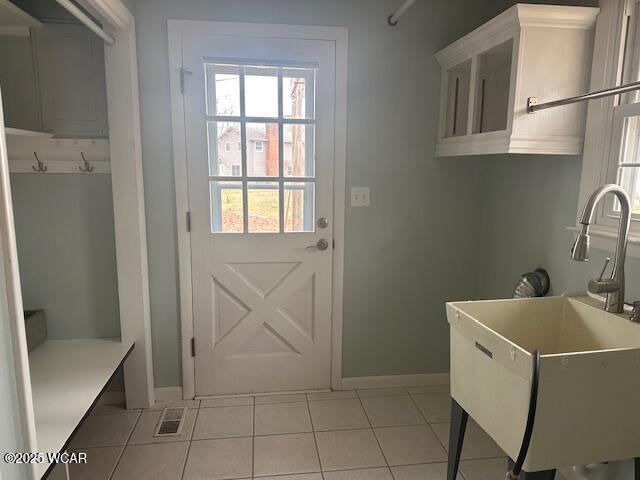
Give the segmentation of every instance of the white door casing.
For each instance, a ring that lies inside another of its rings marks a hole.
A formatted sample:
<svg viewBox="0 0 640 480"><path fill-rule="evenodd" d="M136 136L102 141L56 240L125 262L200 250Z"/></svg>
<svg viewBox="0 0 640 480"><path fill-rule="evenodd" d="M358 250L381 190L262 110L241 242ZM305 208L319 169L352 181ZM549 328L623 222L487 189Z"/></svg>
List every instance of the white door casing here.
<svg viewBox="0 0 640 480"><path fill-rule="evenodd" d="M187 179L191 220L191 269L193 296L193 322L195 345L195 394L206 395L329 388L331 384L331 350L333 203L335 88L335 41L256 37L227 34L183 36L182 47L182 65L185 70L184 111ZM283 100L282 78L290 68L302 67L315 70L315 98L315 117L311 120L286 120L281 105L276 118L269 116L270 120L246 115L249 105L240 73L241 116L225 119L241 127L243 165L241 175L219 178L217 170L210 172L209 156L218 154L207 143L207 121L220 120L207 111L207 68L213 65L241 65L242 72L253 72L257 65L268 66L278 70L280 106ZM259 122L278 124L280 138L289 124L307 123L315 133L315 171L301 179L286 176L283 168L284 138L279 143L279 171L277 176L257 177L248 164L250 146L247 136L248 124L255 125ZM284 185L293 188L296 179L315 190L315 210L305 210L305 232L284 232L286 221L280 221L279 233L249 233L253 197L245 186L278 185L280 218L284 215ZM230 192L226 187L231 184L242 192L244 233L212 232L220 228L221 216L212 211L215 198ZM313 247L321 239L326 239L330 247L323 251ZM318 228L315 221L323 216L328 220L327 228Z"/></svg>

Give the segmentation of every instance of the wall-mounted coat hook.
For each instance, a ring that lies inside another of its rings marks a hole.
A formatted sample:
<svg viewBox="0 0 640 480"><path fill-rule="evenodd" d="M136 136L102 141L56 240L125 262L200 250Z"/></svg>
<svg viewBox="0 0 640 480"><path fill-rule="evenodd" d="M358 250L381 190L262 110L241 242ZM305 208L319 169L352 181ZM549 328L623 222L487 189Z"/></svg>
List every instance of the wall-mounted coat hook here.
<svg viewBox="0 0 640 480"><path fill-rule="evenodd" d="M84 153L85 152L80 152L81 156L83 160L83 165L78 167L79 171L83 172L84 173L89 173L93 172L94 168L86 159Z"/></svg>
<svg viewBox="0 0 640 480"><path fill-rule="evenodd" d="M37 153L33 151L33 154L36 160L37 164L37 165L32 166L33 171L41 173L47 172L47 168L44 164L38 157Z"/></svg>
<svg viewBox="0 0 640 480"><path fill-rule="evenodd" d="M404 14L415 1L416 0L405 0L404 4L393 14L389 15L387 18L387 23L391 26L396 26L400 17Z"/></svg>

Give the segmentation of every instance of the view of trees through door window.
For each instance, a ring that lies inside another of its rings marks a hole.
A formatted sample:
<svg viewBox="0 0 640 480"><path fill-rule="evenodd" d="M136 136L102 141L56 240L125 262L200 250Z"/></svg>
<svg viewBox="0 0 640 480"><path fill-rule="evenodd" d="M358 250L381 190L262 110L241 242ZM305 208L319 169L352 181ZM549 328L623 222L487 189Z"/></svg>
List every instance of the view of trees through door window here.
<svg viewBox="0 0 640 480"><path fill-rule="evenodd" d="M207 126L212 232L235 233L261 233L306 232L314 230L315 142L315 68L294 66L270 66L249 64L204 63L207 92L206 122Z"/></svg>

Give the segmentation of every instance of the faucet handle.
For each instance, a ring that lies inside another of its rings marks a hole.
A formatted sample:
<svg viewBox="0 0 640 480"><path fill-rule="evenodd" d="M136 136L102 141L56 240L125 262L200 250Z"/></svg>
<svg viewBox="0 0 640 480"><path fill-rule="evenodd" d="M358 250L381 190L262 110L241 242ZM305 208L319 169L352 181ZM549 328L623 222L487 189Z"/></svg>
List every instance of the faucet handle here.
<svg viewBox="0 0 640 480"><path fill-rule="evenodd" d="M606 257L605 262L599 276L597 280L598 282L602 281L604 274L609 263L611 259L609 258L611 257Z"/></svg>
<svg viewBox="0 0 640 480"><path fill-rule="evenodd" d="M596 294L607 293L611 293L619 290L620 286L617 281L611 278L603 279L606 269L610 261L610 257L606 257L604 265L597 279L591 279L588 283L588 288L589 292Z"/></svg>

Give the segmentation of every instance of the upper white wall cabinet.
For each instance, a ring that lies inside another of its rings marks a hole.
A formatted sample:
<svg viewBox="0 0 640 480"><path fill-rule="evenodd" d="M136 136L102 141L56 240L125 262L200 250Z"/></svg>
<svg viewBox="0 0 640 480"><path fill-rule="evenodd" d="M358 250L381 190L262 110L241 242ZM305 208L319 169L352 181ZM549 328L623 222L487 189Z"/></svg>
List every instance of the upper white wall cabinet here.
<svg viewBox="0 0 640 480"><path fill-rule="evenodd" d="M435 155L444 156L503 153L577 154L582 152L586 106L581 103L527 114L527 97L536 97L542 102L585 93L588 89L594 27L599 8L521 4L517 4L437 53L436 57L442 68L439 135Z"/></svg>

